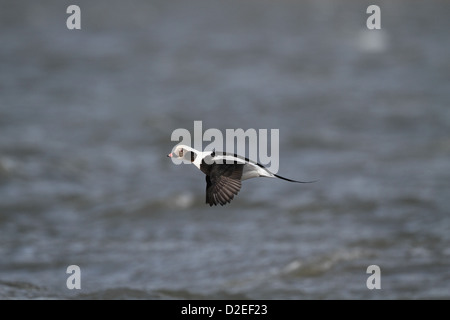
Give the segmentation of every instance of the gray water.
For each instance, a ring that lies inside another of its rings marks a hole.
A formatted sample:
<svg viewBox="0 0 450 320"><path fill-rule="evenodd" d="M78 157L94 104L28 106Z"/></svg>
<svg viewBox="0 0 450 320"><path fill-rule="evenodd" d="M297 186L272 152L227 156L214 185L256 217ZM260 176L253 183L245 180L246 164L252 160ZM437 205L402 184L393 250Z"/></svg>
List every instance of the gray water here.
<svg viewBox="0 0 450 320"><path fill-rule="evenodd" d="M0 299L450 299L450 3L446 1L380 1L382 30L369 31L366 27L368 1L275 1L253 0L219 1L76 1L81 9L81 30L66 29L66 8L72 1L0 1ZM272 179L245 180L238 196L226 207L205 206L205 176L192 165L175 166L166 156L177 142L170 139L174 129L185 128L192 132L194 121L202 121L203 129L280 129L280 175L303 180L320 180L313 184L300 185ZM66 288L68 265L78 265L81 270L81 290ZM381 267L381 289L369 290L366 285L369 265Z"/></svg>

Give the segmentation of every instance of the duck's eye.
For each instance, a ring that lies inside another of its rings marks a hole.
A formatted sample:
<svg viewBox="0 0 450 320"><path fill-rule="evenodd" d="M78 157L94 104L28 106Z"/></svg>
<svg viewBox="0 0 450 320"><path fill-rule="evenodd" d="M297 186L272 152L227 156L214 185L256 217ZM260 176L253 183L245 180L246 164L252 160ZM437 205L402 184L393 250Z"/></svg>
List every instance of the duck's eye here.
<svg viewBox="0 0 450 320"><path fill-rule="evenodd" d="M183 153L185 151L182 149L180 149L179 156L182 157L183 157Z"/></svg>

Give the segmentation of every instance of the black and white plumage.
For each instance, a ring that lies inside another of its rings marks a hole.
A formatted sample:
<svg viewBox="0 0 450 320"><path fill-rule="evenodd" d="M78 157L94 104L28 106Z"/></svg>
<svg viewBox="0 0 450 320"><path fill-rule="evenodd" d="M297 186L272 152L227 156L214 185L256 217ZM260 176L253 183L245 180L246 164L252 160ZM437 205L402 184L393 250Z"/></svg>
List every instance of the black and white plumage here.
<svg viewBox="0 0 450 320"><path fill-rule="evenodd" d="M311 183L316 181L299 181L286 178L272 173L262 165L258 163L237 155L223 152L211 151L206 151L202 152L185 145L177 145L167 157L181 158L191 162L206 175L206 203L211 206L220 204L222 206L228 203L237 195L241 188L241 181L257 177L263 177L276 178L291 182L300 183Z"/></svg>

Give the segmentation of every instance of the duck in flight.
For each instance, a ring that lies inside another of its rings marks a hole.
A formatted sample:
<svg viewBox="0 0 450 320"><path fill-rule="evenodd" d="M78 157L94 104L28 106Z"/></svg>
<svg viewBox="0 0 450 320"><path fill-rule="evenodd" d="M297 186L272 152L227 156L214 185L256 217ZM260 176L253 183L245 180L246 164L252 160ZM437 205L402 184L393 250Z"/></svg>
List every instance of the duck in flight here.
<svg viewBox="0 0 450 320"><path fill-rule="evenodd" d="M262 177L276 178L295 183L311 183L316 181L299 181L286 178L270 172L267 168L260 164L238 155L221 152L211 151L206 151L202 152L185 145L177 145L167 156L173 158L178 158L190 161L206 175L206 203L211 206L220 204L222 206L228 203L237 195L241 188L241 181L246 180L251 178Z"/></svg>

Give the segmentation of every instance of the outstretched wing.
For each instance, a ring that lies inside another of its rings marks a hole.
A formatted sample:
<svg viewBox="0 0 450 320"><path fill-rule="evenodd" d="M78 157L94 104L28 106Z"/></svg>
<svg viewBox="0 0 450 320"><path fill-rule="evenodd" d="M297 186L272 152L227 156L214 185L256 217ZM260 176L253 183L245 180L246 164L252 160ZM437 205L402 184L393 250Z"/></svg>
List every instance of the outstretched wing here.
<svg viewBox="0 0 450 320"><path fill-rule="evenodd" d="M211 164L206 177L206 203L210 204L210 206L219 204L223 206L231 201L240 190L241 186L241 180L244 164Z"/></svg>

